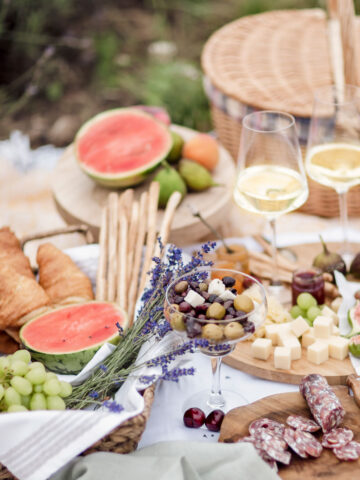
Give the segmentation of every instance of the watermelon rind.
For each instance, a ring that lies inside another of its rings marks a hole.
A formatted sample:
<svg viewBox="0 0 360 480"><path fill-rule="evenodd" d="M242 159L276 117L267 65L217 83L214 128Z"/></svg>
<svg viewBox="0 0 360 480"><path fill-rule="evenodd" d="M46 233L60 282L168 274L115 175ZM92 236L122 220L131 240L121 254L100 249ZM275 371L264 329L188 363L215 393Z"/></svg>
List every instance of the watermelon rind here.
<svg viewBox="0 0 360 480"><path fill-rule="evenodd" d="M166 158L172 147L173 141L170 130L161 122L157 120L152 116L138 109L129 107L131 108L120 108L108 110L95 116L84 124L75 136L74 144L75 156L81 169L85 173L96 182L101 185L110 188L115 188L119 187L123 188L133 186L139 184L145 180L149 174L153 172L160 163ZM125 172L116 174L115 173L107 174L101 173L91 168L83 163L77 147L79 140L84 136L91 126L105 118L121 114L127 114L130 113L139 116L146 117L160 126L167 141L165 146L161 154L153 159L145 166Z"/></svg>
<svg viewBox="0 0 360 480"><path fill-rule="evenodd" d="M19 333L22 344L31 354L32 359L42 362L46 367L47 369L60 374L77 374L86 366L100 348L106 343L110 343L115 345L120 341L120 336L118 332L115 332L103 341L86 348L64 353L48 352L33 348L26 339L26 330L28 326L37 321L51 312L47 311L47 312L36 317L25 324L24 324ZM116 304L112 304L116 310L120 312L123 318L122 329L126 330L128 323L127 313ZM51 310L52 312L69 309L69 305ZM84 302L84 304L97 303L104 303L108 304L111 302L101 302L94 301L90 302Z"/></svg>

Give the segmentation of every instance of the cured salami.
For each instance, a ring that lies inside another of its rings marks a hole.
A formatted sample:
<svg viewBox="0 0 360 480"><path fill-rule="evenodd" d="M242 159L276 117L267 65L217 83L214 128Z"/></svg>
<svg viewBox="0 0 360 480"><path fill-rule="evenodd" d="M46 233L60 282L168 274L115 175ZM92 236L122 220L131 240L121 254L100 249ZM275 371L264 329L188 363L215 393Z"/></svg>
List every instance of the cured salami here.
<svg viewBox="0 0 360 480"><path fill-rule="evenodd" d="M327 433L323 435L322 442L322 446L325 448L329 448L331 449L340 447L349 443L353 438L353 433L350 429L344 428L336 428Z"/></svg>
<svg viewBox="0 0 360 480"><path fill-rule="evenodd" d="M325 378L317 374L310 374L302 379L300 386L300 391L306 400L312 414L317 423L320 425L324 433L328 432L332 429L340 425L345 415L345 411L336 395L327 382Z"/></svg>
<svg viewBox="0 0 360 480"><path fill-rule="evenodd" d="M323 448L320 442L310 433L299 430L295 430L295 439L298 445L302 445L302 446L307 454L313 457L318 457L321 455Z"/></svg>
<svg viewBox="0 0 360 480"><path fill-rule="evenodd" d="M284 450L287 448L287 444L285 440L279 435L273 431L269 431L265 429L256 429L253 434L253 436L257 439L267 443L271 443L276 446L276 448Z"/></svg>
<svg viewBox="0 0 360 480"><path fill-rule="evenodd" d="M360 458L360 445L358 442L352 441L344 445L334 448L333 451L335 455L339 460L348 461L354 461Z"/></svg>
<svg viewBox="0 0 360 480"><path fill-rule="evenodd" d="M295 415L291 415L287 418L286 422L287 424L295 429L297 429L308 432L314 432L319 431L321 427L314 421L310 419L301 416Z"/></svg>
<svg viewBox="0 0 360 480"><path fill-rule="evenodd" d="M290 428L286 428L284 434L284 438L287 443L292 450L302 458L308 458L308 455L305 448L305 444L302 442L298 442L296 438L296 431Z"/></svg>
<svg viewBox="0 0 360 480"><path fill-rule="evenodd" d="M262 429L271 432L271 431L281 436L283 435L285 428L285 427L282 423L272 420L268 418L261 418L252 422L249 426L249 431L252 436L257 430Z"/></svg>

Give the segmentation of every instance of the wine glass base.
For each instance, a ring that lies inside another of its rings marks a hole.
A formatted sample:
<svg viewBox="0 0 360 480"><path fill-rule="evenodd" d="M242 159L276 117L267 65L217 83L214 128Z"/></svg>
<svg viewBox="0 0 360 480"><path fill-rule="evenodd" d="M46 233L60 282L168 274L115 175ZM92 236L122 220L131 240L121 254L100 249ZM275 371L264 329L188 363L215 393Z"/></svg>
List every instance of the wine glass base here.
<svg viewBox="0 0 360 480"><path fill-rule="evenodd" d="M222 390L222 397L225 403L219 402L210 402L210 390L203 390L192 395L186 399L183 405L183 411L185 412L187 409L195 407L199 408L204 411L205 415L207 415L212 411L216 409L220 409L225 413L232 409L249 403L242 395L236 392L229 390Z"/></svg>

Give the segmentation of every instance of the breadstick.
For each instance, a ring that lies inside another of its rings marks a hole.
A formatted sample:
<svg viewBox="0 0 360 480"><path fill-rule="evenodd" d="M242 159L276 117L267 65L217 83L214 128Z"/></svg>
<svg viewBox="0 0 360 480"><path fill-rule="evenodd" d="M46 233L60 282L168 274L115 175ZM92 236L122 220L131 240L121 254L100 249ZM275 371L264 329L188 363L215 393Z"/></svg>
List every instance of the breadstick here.
<svg viewBox="0 0 360 480"><path fill-rule="evenodd" d="M277 252L277 259L278 267L282 267L287 269L288 270L293 271L299 267L299 265L295 262L293 262L284 257L281 253ZM260 235L254 235L254 239L260 244L266 253L272 257L272 246Z"/></svg>
<svg viewBox="0 0 360 480"><path fill-rule="evenodd" d="M133 265L134 253L137 235L138 234L139 210L139 202L135 201L132 206L131 216L129 224L128 239L127 267L127 285L130 285Z"/></svg>
<svg viewBox="0 0 360 480"><path fill-rule="evenodd" d="M266 265L273 266L274 264L272 257L266 254L258 252L252 251L249 252L249 257L255 260L263 262L265 266ZM289 272L293 272L296 268L296 264L295 266L290 264L290 261L289 264L282 265L278 266L278 268Z"/></svg>
<svg viewBox="0 0 360 480"><path fill-rule="evenodd" d="M108 200L109 208L109 224L108 247L108 267L107 282L108 280L107 289L107 301L115 301L116 297L116 278L117 266L118 226L118 194L113 192L109 194Z"/></svg>
<svg viewBox="0 0 360 480"><path fill-rule="evenodd" d="M118 252L118 259L117 263L118 267L117 275L117 302L122 309L127 310L127 298L126 294L127 288L127 250L128 228L128 222L127 217L125 212L125 208L121 208L119 219Z"/></svg>
<svg viewBox="0 0 360 480"><path fill-rule="evenodd" d="M138 296L139 275L144 242L146 231L146 225L145 220L147 215L148 199L148 192L143 192L140 197L139 210L137 233L137 237L135 245L133 246L134 250L133 262L131 270L131 280L129 284L128 305L128 309L129 327L133 323L133 319L136 300Z"/></svg>
<svg viewBox="0 0 360 480"><path fill-rule="evenodd" d="M156 240L157 218L157 213L159 193L160 186L158 182L152 182L149 189L148 213L147 220L147 235L145 255L142 271L139 290L140 295L144 289L146 283L147 275L151 265L152 259L154 252Z"/></svg>
<svg viewBox="0 0 360 480"><path fill-rule="evenodd" d="M249 263L250 271L254 274L262 278L271 279L273 278L273 270L268 268L263 262L257 261L251 259ZM286 283L291 283L292 279L292 276L290 272L287 272L283 270L279 270L279 280Z"/></svg>
<svg viewBox="0 0 360 480"><path fill-rule="evenodd" d="M131 214L133 201L134 201L134 190L132 189L126 189L119 199L119 208L123 208L128 221L130 221Z"/></svg>
<svg viewBox="0 0 360 480"><path fill-rule="evenodd" d="M107 254L108 232L108 209L105 205L102 210L100 231L99 238L99 257L97 274L96 283L96 299L100 301L105 301L107 298L107 284L106 280L107 272Z"/></svg>

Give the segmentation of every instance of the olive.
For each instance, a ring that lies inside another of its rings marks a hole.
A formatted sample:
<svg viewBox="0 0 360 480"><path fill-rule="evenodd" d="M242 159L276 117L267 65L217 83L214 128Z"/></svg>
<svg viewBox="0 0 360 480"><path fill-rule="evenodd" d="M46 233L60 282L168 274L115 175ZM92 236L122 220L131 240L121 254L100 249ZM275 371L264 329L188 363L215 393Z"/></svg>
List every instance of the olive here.
<svg viewBox="0 0 360 480"><path fill-rule="evenodd" d="M188 311L188 315L192 317L195 317L196 316L196 312L195 309L191 309L189 313Z"/></svg>
<svg viewBox="0 0 360 480"><path fill-rule="evenodd" d="M223 305L219 304L220 303L215 302L208 307L206 314L207 318L213 318L217 320L223 319L225 315L226 311Z"/></svg>
<svg viewBox="0 0 360 480"><path fill-rule="evenodd" d="M174 298L174 303L179 304L182 302L183 302L183 297L179 295L176 295Z"/></svg>
<svg viewBox="0 0 360 480"><path fill-rule="evenodd" d="M236 339L242 337L244 334L244 329L242 325L240 323L236 322L231 322L225 326L224 333L226 338L231 339Z"/></svg>
<svg viewBox="0 0 360 480"><path fill-rule="evenodd" d="M196 308L195 306L195 311L198 313L206 313L207 310L210 305L210 304L205 302L205 303L202 304L197 306Z"/></svg>
<svg viewBox="0 0 360 480"><path fill-rule="evenodd" d="M210 294L206 291L202 291L201 294L205 300L209 300L210 296Z"/></svg>
<svg viewBox="0 0 360 480"><path fill-rule="evenodd" d="M223 329L221 326L214 324L206 324L202 329L202 337L203 337L209 340L216 341L220 341L223 337Z"/></svg>
<svg viewBox="0 0 360 480"><path fill-rule="evenodd" d="M234 302L234 306L237 311L242 310L242 311L247 313L251 312L254 308L254 304L251 298L244 294L240 294L235 297Z"/></svg>
<svg viewBox="0 0 360 480"><path fill-rule="evenodd" d="M222 278L223 284L224 282L225 287L233 287L235 285L236 281L233 277L227 276L226 276Z"/></svg>
<svg viewBox="0 0 360 480"><path fill-rule="evenodd" d="M215 301L217 297L218 296L214 294L210 294L209 298L208 299L210 303L216 302Z"/></svg>
<svg viewBox="0 0 360 480"><path fill-rule="evenodd" d="M233 316L234 317L238 315L238 314L234 308L233 307L229 307L227 310L227 313Z"/></svg>
<svg viewBox="0 0 360 480"><path fill-rule="evenodd" d="M224 303L224 300L220 297L216 297L214 301L214 302L222 304Z"/></svg>
<svg viewBox="0 0 360 480"><path fill-rule="evenodd" d="M204 292L208 290L208 285L205 283L203 282L199 284L199 290L202 292Z"/></svg>
<svg viewBox="0 0 360 480"><path fill-rule="evenodd" d="M224 307L226 310L230 308L231 307L233 307L233 302L232 300L228 300L226 301L225 301L223 305L224 305Z"/></svg>
<svg viewBox="0 0 360 480"><path fill-rule="evenodd" d="M236 288L232 288L230 291L235 295L237 295L237 293L238 293Z"/></svg>
<svg viewBox="0 0 360 480"><path fill-rule="evenodd" d="M175 312L170 315L170 324L172 329L178 331L185 331L186 327L185 328L184 318L183 314L182 314L179 312Z"/></svg>
<svg viewBox="0 0 360 480"><path fill-rule="evenodd" d="M184 313L188 313L190 312L192 308L190 304L184 301L183 301L179 304L179 308L180 312Z"/></svg>
<svg viewBox="0 0 360 480"><path fill-rule="evenodd" d="M189 338L193 338L201 334L202 330L201 324L195 320L191 318L188 318L186 324L186 328L187 334Z"/></svg>
<svg viewBox="0 0 360 480"><path fill-rule="evenodd" d="M182 297L186 297L187 293L187 291L183 292L181 294Z"/></svg>
<svg viewBox="0 0 360 480"><path fill-rule="evenodd" d="M188 289L188 282L184 280L185 281L181 281L175 285L174 289L176 293L180 294L184 292Z"/></svg>
<svg viewBox="0 0 360 480"><path fill-rule="evenodd" d="M190 286L193 290L197 290L199 289L199 285L198 283L193 281L194 282L190 282Z"/></svg>
<svg viewBox="0 0 360 480"><path fill-rule="evenodd" d="M254 333L255 331L255 327L254 323L250 321L247 321L243 323L243 327L245 332L248 333Z"/></svg>
<svg viewBox="0 0 360 480"><path fill-rule="evenodd" d="M230 314L226 314L224 318L224 320L229 320L234 318L234 316Z"/></svg>
<svg viewBox="0 0 360 480"><path fill-rule="evenodd" d="M205 320L206 319L206 315L204 314L200 314L196 317L200 320Z"/></svg>

